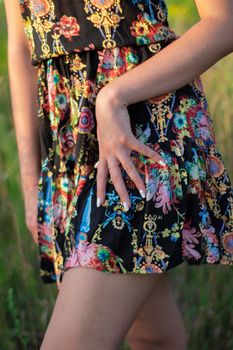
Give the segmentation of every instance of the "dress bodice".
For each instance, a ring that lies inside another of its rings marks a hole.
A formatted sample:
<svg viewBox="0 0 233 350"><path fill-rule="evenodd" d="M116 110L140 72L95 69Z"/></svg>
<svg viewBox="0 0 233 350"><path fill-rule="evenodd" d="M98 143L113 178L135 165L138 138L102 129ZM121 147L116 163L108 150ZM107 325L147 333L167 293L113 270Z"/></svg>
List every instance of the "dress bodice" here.
<svg viewBox="0 0 233 350"><path fill-rule="evenodd" d="M167 7L164 0L19 0L26 35L29 41L31 52L32 64L36 66L39 62L49 58L74 52L79 52L98 49L111 48L118 46L145 45L152 44L163 41L170 41L176 39L176 34L169 27L167 19Z"/></svg>

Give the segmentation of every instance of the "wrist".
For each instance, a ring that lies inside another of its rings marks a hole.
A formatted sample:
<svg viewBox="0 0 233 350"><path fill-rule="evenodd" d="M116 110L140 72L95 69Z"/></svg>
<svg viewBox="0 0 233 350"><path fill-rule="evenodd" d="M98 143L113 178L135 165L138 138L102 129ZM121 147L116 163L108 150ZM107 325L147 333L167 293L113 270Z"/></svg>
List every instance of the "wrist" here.
<svg viewBox="0 0 233 350"><path fill-rule="evenodd" d="M120 86L117 81L113 81L102 88L99 92L97 96L96 102L98 103L98 101L103 102L110 103L112 107L113 106L119 106L121 105L127 107L129 104L127 100L125 95L122 92L122 90Z"/></svg>

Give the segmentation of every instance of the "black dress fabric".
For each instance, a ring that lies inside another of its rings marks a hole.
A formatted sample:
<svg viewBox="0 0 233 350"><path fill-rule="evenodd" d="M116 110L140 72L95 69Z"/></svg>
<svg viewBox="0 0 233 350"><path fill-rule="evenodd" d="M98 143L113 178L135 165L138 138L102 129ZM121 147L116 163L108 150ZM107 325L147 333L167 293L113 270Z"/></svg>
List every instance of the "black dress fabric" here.
<svg viewBox="0 0 233 350"><path fill-rule="evenodd" d="M157 151L166 160L166 167L161 166L151 159L135 151L130 155L138 172L145 182L148 195L144 200L122 166L121 170L132 205L126 213L109 175L106 188L106 200L100 208L96 207L96 170L94 166L98 159L98 142L96 133L95 100L100 89L107 84L159 52L178 37L168 25L166 3L162 0L91 0L55 0L20 0L24 28L30 44L32 63L38 71L38 91L41 150L41 171L38 183L38 225L40 272L43 283L56 283L59 288L65 270L73 267L84 266L108 273L161 273L178 265L185 261L190 264L216 264L233 265L233 192L228 174L216 144L213 124L201 79L197 77L181 88L163 95L129 105L128 109L133 133L143 143Z"/></svg>

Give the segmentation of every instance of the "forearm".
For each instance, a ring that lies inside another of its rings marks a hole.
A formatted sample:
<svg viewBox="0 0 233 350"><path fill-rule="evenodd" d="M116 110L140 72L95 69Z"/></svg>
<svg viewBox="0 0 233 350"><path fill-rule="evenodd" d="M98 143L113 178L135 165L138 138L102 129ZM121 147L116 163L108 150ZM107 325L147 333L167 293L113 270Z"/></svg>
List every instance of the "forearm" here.
<svg viewBox="0 0 233 350"><path fill-rule="evenodd" d="M23 189L24 189L37 181L40 169L40 150L38 126L37 107L37 70L31 65L29 51L25 48L20 47L18 48L14 45L8 43L8 63L10 84L12 108L13 110L13 118L18 149L19 160L20 166L21 182Z"/></svg>
<svg viewBox="0 0 233 350"><path fill-rule="evenodd" d="M170 92L183 86L204 72L220 59L233 51L233 25L225 21L216 21L215 17L201 20L193 26L190 29L177 39L152 57L121 76L111 83L111 88L113 92L113 96L115 96L127 105L143 100Z"/></svg>

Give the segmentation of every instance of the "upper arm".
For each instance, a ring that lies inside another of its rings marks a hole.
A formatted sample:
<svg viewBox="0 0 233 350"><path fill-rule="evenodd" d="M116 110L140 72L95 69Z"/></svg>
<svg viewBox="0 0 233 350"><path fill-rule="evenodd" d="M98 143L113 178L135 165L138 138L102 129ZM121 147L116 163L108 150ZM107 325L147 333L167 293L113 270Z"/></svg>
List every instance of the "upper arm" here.
<svg viewBox="0 0 233 350"><path fill-rule="evenodd" d="M211 22L215 25L216 29L218 28L222 36L222 39L227 49L227 54L233 52L233 0L207 0L209 1L201 0L194 0L201 19L206 19Z"/></svg>
<svg viewBox="0 0 233 350"><path fill-rule="evenodd" d="M13 50L21 48L21 49L25 49L25 48L29 50L29 45L24 29L23 19L21 15L21 11L19 3L19 0L4 0L5 7L6 13L7 26L8 38L8 50Z"/></svg>
<svg viewBox="0 0 233 350"><path fill-rule="evenodd" d="M231 0L210 0L206 1L202 0L194 0L195 3L198 11L201 18L208 17L213 17L222 18L223 20L231 22L233 25L233 1Z"/></svg>

